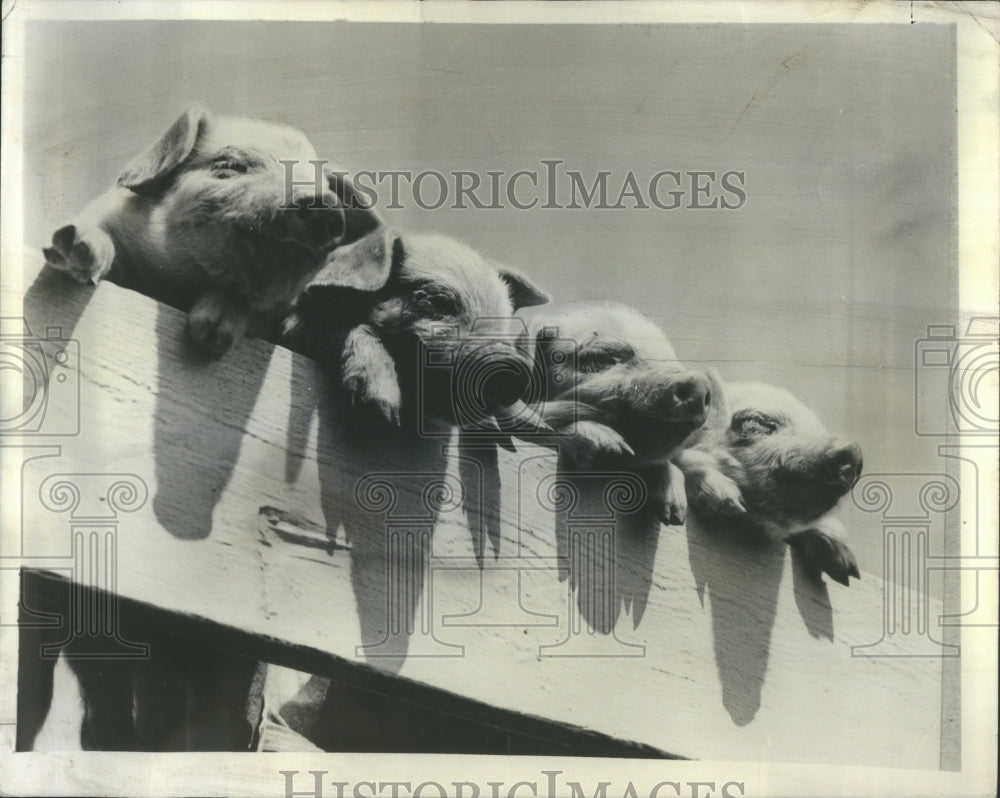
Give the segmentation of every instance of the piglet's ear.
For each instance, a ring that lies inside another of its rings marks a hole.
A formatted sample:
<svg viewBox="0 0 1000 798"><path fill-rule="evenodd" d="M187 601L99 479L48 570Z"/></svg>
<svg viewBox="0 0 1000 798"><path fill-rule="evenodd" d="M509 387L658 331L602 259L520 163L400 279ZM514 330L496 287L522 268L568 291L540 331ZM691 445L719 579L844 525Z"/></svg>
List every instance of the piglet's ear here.
<svg viewBox="0 0 1000 798"><path fill-rule="evenodd" d="M130 162L118 178L118 184L138 193L150 189L191 156L199 136L210 119L208 110L200 106L193 106L185 111L166 132L163 136Z"/></svg>
<svg viewBox="0 0 1000 798"><path fill-rule="evenodd" d="M402 258L402 245L400 240L387 230L381 227L349 246L337 248L307 287L306 291L328 288L346 288L369 292L382 288L388 282L392 269L394 254Z"/></svg>
<svg viewBox="0 0 1000 798"><path fill-rule="evenodd" d="M525 276L506 268L500 268L498 272L508 287L514 310L525 307L547 304L551 298L548 294L535 286Z"/></svg>

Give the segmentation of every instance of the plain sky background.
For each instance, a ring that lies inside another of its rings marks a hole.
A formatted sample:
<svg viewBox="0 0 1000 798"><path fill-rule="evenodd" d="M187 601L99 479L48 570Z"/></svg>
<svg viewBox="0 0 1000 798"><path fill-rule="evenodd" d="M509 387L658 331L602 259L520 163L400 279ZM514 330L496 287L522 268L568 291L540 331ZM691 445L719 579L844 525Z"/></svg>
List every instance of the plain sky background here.
<svg viewBox="0 0 1000 798"><path fill-rule="evenodd" d="M942 472L936 441L914 434L914 348L929 324L954 323L955 88L953 28L946 26L613 26L407 25L344 23L73 23L29 24L26 43L25 236L28 246L41 248L54 230L115 179L123 163L162 133L188 104L200 101L214 111L286 121L306 131L320 153L350 169L470 171L538 169L543 158L557 158L589 177L608 169L616 186L629 170L647 177L662 169L744 171L747 202L737 211L709 210L400 210L384 212L389 222L405 230L435 230L461 238L487 254L522 269L562 299L608 298L636 305L664 327L682 358L717 365L727 379L758 379L786 386L816 410L832 432L862 443L867 472ZM881 520L849 506L844 509L863 571L881 574ZM940 552L940 519L931 550Z"/></svg>

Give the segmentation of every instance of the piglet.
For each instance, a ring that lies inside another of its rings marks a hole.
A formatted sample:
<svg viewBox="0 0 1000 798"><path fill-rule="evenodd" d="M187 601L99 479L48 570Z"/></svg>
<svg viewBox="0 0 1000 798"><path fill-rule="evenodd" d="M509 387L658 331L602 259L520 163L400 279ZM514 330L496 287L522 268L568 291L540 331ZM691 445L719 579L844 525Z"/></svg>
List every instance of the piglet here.
<svg viewBox="0 0 1000 798"><path fill-rule="evenodd" d="M429 424L456 425L467 434L479 433L504 442L494 418L515 415L539 422L523 401L531 379L531 365L516 346L523 324L512 316L516 309L548 302L548 295L523 274L494 263L467 245L443 235L414 233L402 234L383 227L348 247L336 251L303 292L285 323L284 341L289 347L335 367L345 390L357 404L370 408L394 424L420 429Z"/></svg>
<svg viewBox="0 0 1000 798"><path fill-rule="evenodd" d="M71 223L57 229L44 253L47 262L87 285L106 278L188 311L187 330L192 341L212 354L221 355L246 332L266 336L287 311L291 303L333 249L365 235L380 224L377 214L360 203L347 176L327 169L304 134L291 126L254 119L213 115L203 107L192 107L182 114L161 137L124 167L115 186L93 200Z"/></svg>
<svg viewBox="0 0 1000 798"><path fill-rule="evenodd" d="M764 383L732 383L724 386L729 421L701 429L692 446L679 452L673 461L684 473L688 501L695 512L714 518L745 522L775 540L785 541L797 548L815 571L824 572L841 584L848 585L850 577L860 578L856 560L848 544L846 529L831 513L840 499L850 491L860 476L863 462L862 451L858 443L840 441L831 436L817 416L789 392Z"/></svg>
<svg viewBox="0 0 1000 798"><path fill-rule="evenodd" d="M542 391L536 406L542 420L557 434L553 439L562 455L582 471L606 463L616 467L641 469L661 520L668 525L683 524L686 508L683 474L669 460L704 423L712 410L713 393L710 375L682 364L662 329L639 311L623 304L608 302L582 302L565 305L561 311L542 312L532 317L524 346L535 365Z"/></svg>

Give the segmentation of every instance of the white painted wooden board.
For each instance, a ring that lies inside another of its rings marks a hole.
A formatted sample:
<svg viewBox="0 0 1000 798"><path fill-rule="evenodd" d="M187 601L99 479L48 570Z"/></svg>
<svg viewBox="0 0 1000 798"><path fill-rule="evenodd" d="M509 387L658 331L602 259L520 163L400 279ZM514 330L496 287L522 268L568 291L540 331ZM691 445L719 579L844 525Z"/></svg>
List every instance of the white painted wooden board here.
<svg viewBox="0 0 1000 798"><path fill-rule="evenodd" d="M887 657L852 657L852 647L874 643L883 636L883 593L879 577L868 574L849 588L819 586L797 575L786 549L740 540L719 529L642 528L635 515L603 517L598 484L584 477L570 533L594 542L596 549L573 549L551 506L555 456L530 444L500 455L499 558L488 540L481 570L462 509L446 501L431 535L420 491L439 483L459 491L455 447L448 440L415 440L338 406L319 367L278 347L248 340L220 361L201 361L184 347L182 314L112 285L86 289L45 270L33 285L4 282L6 296L25 294L24 315L36 337L53 325L78 343L79 362L65 365L70 390L51 391L45 420L59 435L31 440L60 450L5 450L4 477L20 472L20 504L3 506L4 529L21 528L23 562L51 568L73 567L71 527L117 531L116 591L121 595L383 669L494 705L589 728L688 757L780 762L833 763L936 769L939 755L941 659L913 655L907 637L886 641ZM264 506L308 519L265 530L259 513ZM378 512L380 483L398 496L391 513ZM312 547L324 528L337 529L338 547ZM55 489L59 481L79 487L79 502ZM69 435L77 408L73 385L79 385L79 434ZM606 619L607 634L593 631L585 619ZM138 491L131 497L108 487L124 481ZM599 547L610 533L615 562Z"/></svg>

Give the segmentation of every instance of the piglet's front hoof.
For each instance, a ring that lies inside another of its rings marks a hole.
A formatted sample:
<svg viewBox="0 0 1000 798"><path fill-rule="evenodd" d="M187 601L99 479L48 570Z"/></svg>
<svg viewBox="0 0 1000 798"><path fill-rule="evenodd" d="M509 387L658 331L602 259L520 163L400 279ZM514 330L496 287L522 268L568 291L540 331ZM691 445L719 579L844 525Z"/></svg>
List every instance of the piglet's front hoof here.
<svg viewBox="0 0 1000 798"><path fill-rule="evenodd" d="M671 463L666 466L662 497L659 500L659 519L668 526L681 526L686 522L687 506L686 481L683 472L675 465Z"/></svg>
<svg viewBox="0 0 1000 798"><path fill-rule="evenodd" d="M806 565L817 574L825 573L837 582L845 586L850 586L849 577L860 578L860 574L854 554L846 543L815 531L809 531L795 535L789 539L789 544L800 553Z"/></svg>
<svg viewBox="0 0 1000 798"><path fill-rule="evenodd" d="M664 524L668 526L680 526L685 523L686 515L686 503L667 500L663 500L659 509L659 520Z"/></svg>
<svg viewBox="0 0 1000 798"><path fill-rule="evenodd" d="M115 255L114 243L108 234L99 228L85 229L71 223L59 229L53 234L51 247L42 248L47 263L57 269L68 273L81 284L96 284L111 268Z"/></svg>
<svg viewBox="0 0 1000 798"><path fill-rule="evenodd" d="M634 451L618 432L600 423L588 421L579 421L565 429L556 431L560 454L577 469L586 470L592 467L597 460L609 457L616 459L634 455Z"/></svg>
<svg viewBox="0 0 1000 798"><path fill-rule="evenodd" d="M385 400L378 400L367 403L389 423L395 426L401 426L400 409L398 405Z"/></svg>
<svg viewBox="0 0 1000 798"><path fill-rule="evenodd" d="M246 311L236 302L219 294L205 294L197 300L188 315L186 328L188 337L200 350L217 357L222 356L245 334L248 320Z"/></svg>
<svg viewBox="0 0 1000 798"><path fill-rule="evenodd" d="M694 489L695 496L693 500L700 510L714 516L732 517L746 514L747 510L740 488L733 480L718 472L709 472L700 481Z"/></svg>
<svg viewBox="0 0 1000 798"><path fill-rule="evenodd" d="M344 379L344 386L350 396L352 404L368 407L377 413L389 423L395 426L401 426L401 394L397 385L394 380L367 380L359 376L351 376Z"/></svg>

